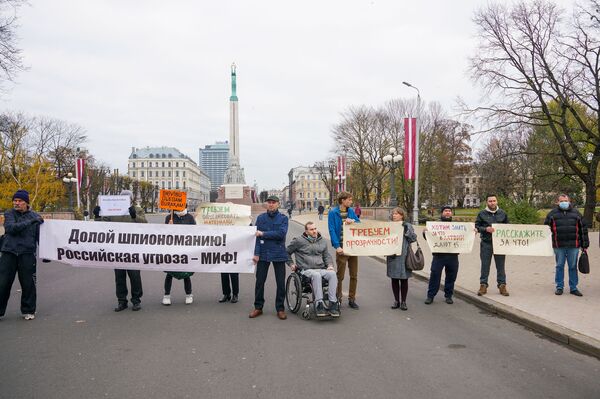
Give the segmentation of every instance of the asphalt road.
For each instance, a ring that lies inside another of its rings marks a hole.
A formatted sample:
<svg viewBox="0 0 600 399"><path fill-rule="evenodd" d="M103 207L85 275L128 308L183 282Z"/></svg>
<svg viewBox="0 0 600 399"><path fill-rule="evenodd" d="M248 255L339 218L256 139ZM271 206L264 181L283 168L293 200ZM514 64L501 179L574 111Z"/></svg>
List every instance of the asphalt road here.
<svg viewBox="0 0 600 399"><path fill-rule="evenodd" d="M142 272L144 291L142 311L115 313L114 276L110 270L72 268L55 263L38 265L38 312L35 320L26 322L20 318L18 281L14 286L6 316L0 322L0 398L7 398L425 398L600 398L600 362L539 336L509 321L491 316L460 300L449 306L438 299L432 306L424 305L425 283L410 280L408 311L391 310L392 292L383 265L371 259L360 259L358 298L361 309L356 311L344 306L339 320L306 321L295 315L282 322L275 315L273 273L267 281L265 314L255 320L246 317L252 308L254 275L241 275L240 304L216 303L221 294L219 275L196 274L193 278L195 303L185 306L182 282L174 281L172 307L161 306L163 272ZM292 222L288 236L301 234L300 226Z"/></svg>

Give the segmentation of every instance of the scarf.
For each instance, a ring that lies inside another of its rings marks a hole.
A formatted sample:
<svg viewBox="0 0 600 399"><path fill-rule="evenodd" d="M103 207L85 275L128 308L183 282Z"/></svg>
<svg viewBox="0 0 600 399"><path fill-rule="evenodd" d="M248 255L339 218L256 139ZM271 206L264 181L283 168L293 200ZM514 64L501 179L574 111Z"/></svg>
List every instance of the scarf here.
<svg viewBox="0 0 600 399"><path fill-rule="evenodd" d="M485 210L491 213L494 214L500 209L499 207L495 208L497 209L493 211L486 206Z"/></svg>

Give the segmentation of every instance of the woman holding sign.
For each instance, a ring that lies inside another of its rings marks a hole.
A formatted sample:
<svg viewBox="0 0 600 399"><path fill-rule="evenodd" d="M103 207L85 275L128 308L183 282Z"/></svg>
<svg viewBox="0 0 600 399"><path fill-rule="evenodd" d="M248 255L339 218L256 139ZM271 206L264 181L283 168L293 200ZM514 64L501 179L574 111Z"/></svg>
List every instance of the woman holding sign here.
<svg viewBox="0 0 600 399"><path fill-rule="evenodd" d="M392 210L391 218L393 222L403 223L404 229L404 235L402 241L402 248L401 255L390 255L386 257L387 269L387 276L391 278L392 288L395 300L391 308L396 309L407 310L406 300L408 289L408 278L412 277L412 272L406 268L406 256L410 243L415 242L417 238L413 226L409 223L405 221L406 214L403 208L397 207Z"/></svg>
<svg viewBox="0 0 600 399"><path fill-rule="evenodd" d="M193 299L191 277L194 273L192 272L173 272L169 271L165 277L164 288L165 293L162 302L163 305L171 305L171 300L170 293L172 285L172 281L173 277L179 280L184 279L184 288L186 295L185 304L193 304ZM192 215L188 213L186 203L186 208L181 211L171 211L171 214L166 217L165 224L180 224L195 225L196 221Z"/></svg>

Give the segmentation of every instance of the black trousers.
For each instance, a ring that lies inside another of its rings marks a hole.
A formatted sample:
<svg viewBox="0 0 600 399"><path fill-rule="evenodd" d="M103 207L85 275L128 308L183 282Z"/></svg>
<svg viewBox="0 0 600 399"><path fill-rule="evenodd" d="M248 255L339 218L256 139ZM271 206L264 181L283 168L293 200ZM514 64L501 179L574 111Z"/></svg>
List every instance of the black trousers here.
<svg viewBox="0 0 600 399"><path fill-rule="evenodd" d="M128 288L127 287L127 274L129 277L131 288L131 301L133 304L137 304L141 303L141 298L143 294L140 270L134 270L114 269L115 274L116 294L119 303L127 303Z"/></svg>
<svg viewBox="0 0 600 399"><path fill-rule="evenodd" d="M20 310L22 314L34 314L36 310L36 259L35 254L25 254L17 255L3 251L0 257L0 316L4 316L11 290L16 275L17 275L22 289Z"/></svg>
<svg viewBox="0 0 600 399"><path fill-rule="evenodd" d="M223 295L227 296L234 295L239 295L239 273L221 273L221 282ZM231 285L229 284L231 280Z"/></svg>
<svg viewBox="0 0 600 399"><path fill-rule="evenodd" d="M165 295L170 295L172 284L173 278L171 275L167 274L165 277L164 287ZM186 294L188 295L192 294L192 290L191 277L188 277L183 279L184 283L184 289Z"/></svg>
<svg viewBox="0 0 600 399"><path fill-rule="evenodd" d="M446 298L451 298L454 293L454 286L457 276L459 268L459 261L457 255L433 255L433 258L431 266L431 271L428 289L427 297L434 298L439 290L442 272L445 267L445 274L444 293Z"/></svg>
<svg viewBox="0 0 600 399"><path fill-rule="evenodd" d="M271 262L263 261L258 261L256 272L255 297L254 307L257 309L262 309L264 305L264 287L267 277L269 266ZM285 267L285 262L272 262L275 274L277 287L276 296L276 311L284 311L285 287L285 276L286 272Z"/></svg>

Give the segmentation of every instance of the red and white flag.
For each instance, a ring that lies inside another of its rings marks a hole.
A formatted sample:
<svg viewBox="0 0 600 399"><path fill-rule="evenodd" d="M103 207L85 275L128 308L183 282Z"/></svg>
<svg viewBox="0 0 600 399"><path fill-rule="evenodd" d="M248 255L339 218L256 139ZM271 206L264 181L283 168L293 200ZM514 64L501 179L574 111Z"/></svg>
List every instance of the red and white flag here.
<svg viewBox="0 0 600 399"><path fill-rule="evenodd" d="M338 192L345 191L346 169L346 157L344 156L338 156L337 159L337 167L336 174L338 178Z"/></svg>
<svg viewBox="0 0 600 399"><path fill-rule="evenodd" d="M405 180L415 180L415 170L418 154L417 155L416 141L417 137L416 118L404 118L404 129L405 133L404 148L404 176Z"/></svg>
<svg viewBox="0 0 600 399"><path fill-rule="evenodd" d="M85 159L77 159L76 164L76 172L77 184L80 189L81 187L84 173L85 163Z"/></svg>

